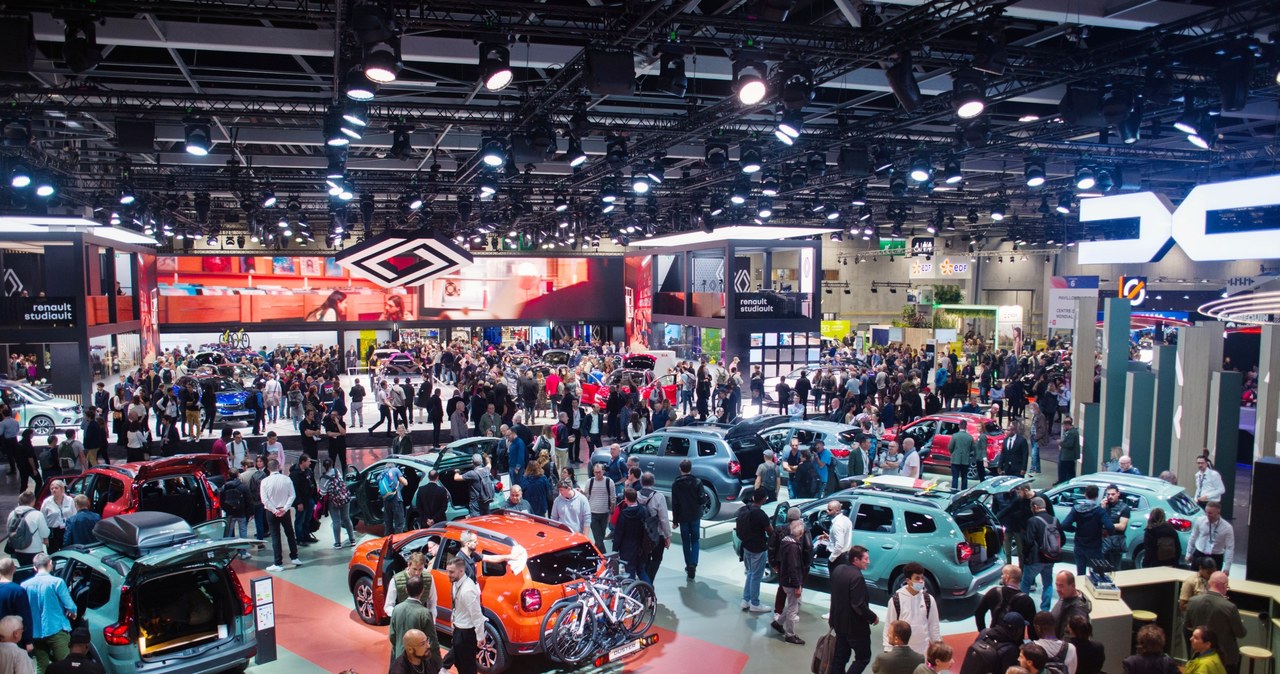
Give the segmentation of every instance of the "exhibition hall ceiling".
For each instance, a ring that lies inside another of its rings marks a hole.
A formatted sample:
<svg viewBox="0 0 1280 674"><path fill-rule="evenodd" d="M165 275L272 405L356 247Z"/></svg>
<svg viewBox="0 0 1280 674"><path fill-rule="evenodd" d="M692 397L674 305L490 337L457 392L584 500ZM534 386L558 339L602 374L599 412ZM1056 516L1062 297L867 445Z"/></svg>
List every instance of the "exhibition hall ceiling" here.
<svg viewBox="0 0 1280 674"><path fill-rule="evenodd" d="M1135 235L1133 222L1078 223L1079 202L1092 195L1152 189L1177 203L1194 184L1275 173L1280 96L1280 3L1275 0L1188 1L1060 0L723 0L422 3L393 0L120 0L20 0L5 3L0 39L4 180L0 206L9 212L96 208L94 217L155 234L164 247L333 250L389 229L425 230L475 247L565 249L731 225L831 226L848 240L931 234L980 247L1004 240L1044 246Z"/></svg>

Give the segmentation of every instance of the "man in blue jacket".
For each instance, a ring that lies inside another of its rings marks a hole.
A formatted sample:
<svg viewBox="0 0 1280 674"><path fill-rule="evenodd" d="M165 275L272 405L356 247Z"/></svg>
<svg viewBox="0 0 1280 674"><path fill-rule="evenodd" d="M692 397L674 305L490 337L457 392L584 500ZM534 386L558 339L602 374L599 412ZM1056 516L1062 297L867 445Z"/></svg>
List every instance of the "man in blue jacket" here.
<svg viewBox="0 0 1280 674"><path fill-rule="evenodd" d="M1085 498L1076 502L1062 523L1064 531L1075 531L1074 542L1074 554L1078 576L1084 574L1086 565L1093 567L1096 572L1098 564L1105 564L1102 553L1102 545L1103 539L1113 526L1106 509L1102 508L1098 500L1099 490L1096 485L1088 485L1085 490Z"/></svg>

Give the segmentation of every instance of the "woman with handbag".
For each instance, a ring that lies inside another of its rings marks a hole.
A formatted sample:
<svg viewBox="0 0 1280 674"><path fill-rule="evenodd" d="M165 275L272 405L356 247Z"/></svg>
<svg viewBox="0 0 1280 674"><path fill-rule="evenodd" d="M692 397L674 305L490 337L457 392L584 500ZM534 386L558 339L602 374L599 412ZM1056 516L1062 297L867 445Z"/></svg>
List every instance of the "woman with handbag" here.
<svg viewBox="0 0 1280 674"><path fill-rule="evenodd" d="M152 437L150 432L145 423L139 420L128 422L126 446L126 458L128 462L150 461L150 448Z"/></svg>
<svg viewBox="0 0 1280 674"><path fill-rule="evenodd" d="M354 528L350 513L350 504L351 496L343 478L331 460L327 459L322 462L323 480L322 498L326 503L331 522L334 541L333 548L341 548L342 529L346 529L349 540L347 546L351 547L355 545L356 540Z"/></svg>

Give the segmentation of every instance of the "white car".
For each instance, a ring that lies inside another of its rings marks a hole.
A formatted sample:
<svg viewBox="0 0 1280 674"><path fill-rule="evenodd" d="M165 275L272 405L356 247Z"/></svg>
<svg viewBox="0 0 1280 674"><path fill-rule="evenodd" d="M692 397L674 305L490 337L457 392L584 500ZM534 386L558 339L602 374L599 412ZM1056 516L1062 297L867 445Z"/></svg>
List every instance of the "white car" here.
<svg viewBox="0 0 1280 674"><path fill-rule="evenodd" d="M71 400L50 395L30 385L9 381L0 381L0 398L14 413L22 428L31 428L36 435L46 436L58 429L80 428L84 419L82 406Z"/></svg>

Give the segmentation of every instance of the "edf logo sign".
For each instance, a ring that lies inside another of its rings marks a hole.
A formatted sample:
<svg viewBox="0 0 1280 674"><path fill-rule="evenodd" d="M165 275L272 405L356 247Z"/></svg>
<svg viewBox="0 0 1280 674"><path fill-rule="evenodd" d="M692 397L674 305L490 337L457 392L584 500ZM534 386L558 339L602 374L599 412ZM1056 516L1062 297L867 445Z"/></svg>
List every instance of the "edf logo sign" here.
<svg viewBox="0 0 1280 674"><path fill-rule="evenodd" d="M1280 175L1197 186L1177 208L1163 195L1146 192L1080 200L1080 222L1091 222L1138 217L1140 222L1138 239L1079 243L1079 264L1123 264L1152 262L1160 259L1176 241L1190 260L1209 261L1280 258L1280 223L1273 223L1272 229L1212 234L1205 232L1207 212L1263 206L1280 205Z"/></svg>

